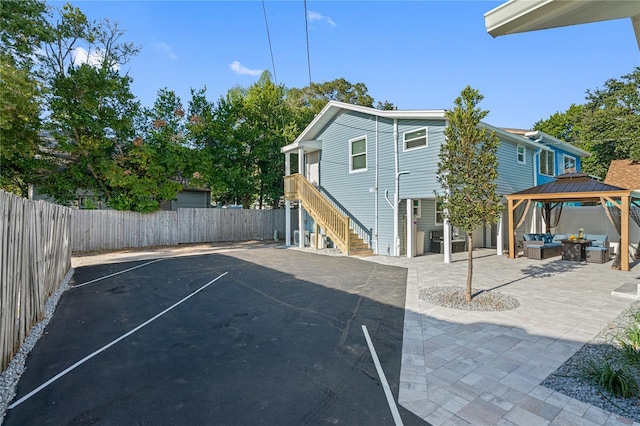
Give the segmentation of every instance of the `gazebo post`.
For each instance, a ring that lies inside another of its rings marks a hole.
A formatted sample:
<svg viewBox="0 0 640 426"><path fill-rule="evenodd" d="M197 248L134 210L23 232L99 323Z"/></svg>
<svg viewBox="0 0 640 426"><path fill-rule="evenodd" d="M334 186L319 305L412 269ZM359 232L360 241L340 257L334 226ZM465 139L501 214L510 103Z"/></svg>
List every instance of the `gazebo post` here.
<svg viewBox="0 0 640 426"><path fill-rule="evenodd" d="M507 199L508 203L508 229L509 257L513 259L516 258L515 247L514 228L513 230L514 222L514 199Z"/></svg>
<svg viewBox="0 0 640 426"><path fill-rule="evenodd" d="M629 271L629 209L630 205L629 201L629 197L630 196L626 195L621 197L621 206L620 210L621 218L621 228L620 251L621 260L620 267L622 271Z"/></svg>

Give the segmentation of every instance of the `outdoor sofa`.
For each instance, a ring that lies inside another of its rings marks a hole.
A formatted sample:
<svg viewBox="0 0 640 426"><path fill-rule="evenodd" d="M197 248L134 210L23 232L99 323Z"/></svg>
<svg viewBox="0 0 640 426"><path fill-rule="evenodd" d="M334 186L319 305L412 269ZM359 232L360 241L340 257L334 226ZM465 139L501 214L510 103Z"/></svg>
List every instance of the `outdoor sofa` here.
<svg viewBox="0 0 640 426"><path fill-rule="evenodd" d="M524 234L523 239L523 248L524 254L527 258L540 260L556 256L560 256L562 253L562 247L561 240L567 238L567 234L552 234L548 233L546 234Z"/></svg>

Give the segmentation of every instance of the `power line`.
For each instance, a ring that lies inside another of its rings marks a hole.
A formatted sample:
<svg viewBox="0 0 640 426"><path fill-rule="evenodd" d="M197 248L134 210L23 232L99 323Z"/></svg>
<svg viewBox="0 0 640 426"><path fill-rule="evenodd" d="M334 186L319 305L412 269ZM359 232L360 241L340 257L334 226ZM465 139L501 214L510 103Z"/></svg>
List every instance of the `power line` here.
<svg viewBox="0 0 640 426"><path fill-rule="evenodd" d="M312 81L311 72L310 55L309 42L308 21L307 2L308 1L304 0L305 25L306 38L306 42L307 60L308 66L309 82L311 86Z"/></svg>
<svg viewBox="0 0 640 426"><path fill-rule="evenodd" d="M277 86L278 84L274 58L272 46L269 29L265 4L265 0L262 0L262 3L264 16L266 28L268 40L270 53L271 57L273 71L274 81Z"/></svg>

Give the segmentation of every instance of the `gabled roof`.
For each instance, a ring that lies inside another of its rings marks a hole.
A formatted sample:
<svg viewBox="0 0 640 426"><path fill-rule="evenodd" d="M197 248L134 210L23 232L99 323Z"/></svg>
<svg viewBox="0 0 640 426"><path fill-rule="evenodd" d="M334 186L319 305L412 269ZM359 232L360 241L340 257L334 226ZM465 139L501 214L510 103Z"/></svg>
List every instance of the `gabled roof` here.
<svg viewBox="0 0 640 426"><path fill-rule="evenodd" d="M538 201L581 201L592 200L602 196L618 197L622 194L629 195L632 191L621 187L605 183L579 172L572 172L557 176L555 180L544 184L533 187L508 195L507 198L518 199L530 199Z"/></svg>
<svg viewBox="0 0 640 426"><path fill-rule="evenodd" d="M442 109L428 110L383 110L335 101L330 101L316 116L312 121L302 132L293 143L281 148L282 153L294 151L301 147L311 151L320 149L320 142L316 140L318 135L333 118L345 111L349 111L358 112L376 117L395 119L446 119L446 110ZM528 138L518 135L510 133L500 128L495 127L481 121L480 125L491 131L496 131L496 133L501 139L523 144L538 148L543 148L544 146Z"/></svg>
<svg viewBox="0 0 640 426"><path fill-rule="evenodd" d="M637 0L619 0L615 1L591 0L510 0L484 14L487 33L494 37L511 34L594 22L624 18L631 18L637 41L640 48L640 12Z"/></svg>
<svg viewBox="0 0 640 426"><path fill-rule="evenodd" d="M640 162L634 162L630 160L612 160L607 175L605 179L605 183L618 186L627 189L640 191Z"/></svg>

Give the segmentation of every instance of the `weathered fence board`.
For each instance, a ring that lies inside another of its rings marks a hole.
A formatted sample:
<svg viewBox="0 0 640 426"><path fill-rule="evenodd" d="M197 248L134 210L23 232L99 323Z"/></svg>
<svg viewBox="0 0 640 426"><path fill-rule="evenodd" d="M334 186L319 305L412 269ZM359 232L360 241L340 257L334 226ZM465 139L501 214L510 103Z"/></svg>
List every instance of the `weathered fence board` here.
<svg viewBox="0 0 640 426"><path fill-rule="evenodd" d="M30 201L5 192L0 191L0 363L3 371L34 325L44 318L44 307L49 296L59 287L71 265L70 225L70 209L41 201Z"/></svg>
<svg viewBox="0 0 640 426"><path fill-rule="evenodd" d="M195 243L231 241L266 240L273 238L274 231L278 231L279 239L284 239L285 227L285 210L214 209L194 208L186 208L175 211L166 211L147 214L107 210L73 210L71 216L72 224L71 245L74 252ZM297 229L297 214L292 214L292 226Z"/></svg>

